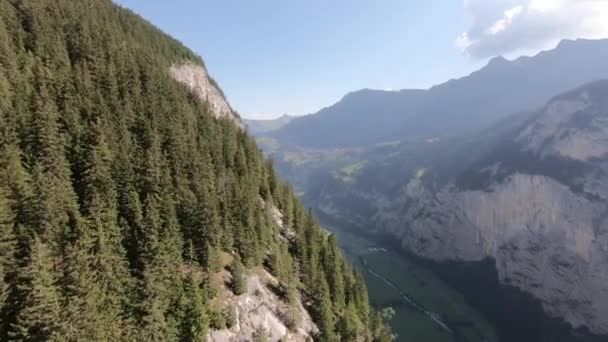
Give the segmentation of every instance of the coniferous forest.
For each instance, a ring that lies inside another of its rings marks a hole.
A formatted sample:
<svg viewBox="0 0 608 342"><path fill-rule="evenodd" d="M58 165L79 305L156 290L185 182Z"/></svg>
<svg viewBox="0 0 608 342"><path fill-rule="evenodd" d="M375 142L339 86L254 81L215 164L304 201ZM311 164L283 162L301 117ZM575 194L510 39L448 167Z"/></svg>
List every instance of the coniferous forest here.
<svg viewBox="0 0 608 342"><path fill-rule="evenodd" d="M392 339L381 315L370 308L363 279L344 259L334 237L325 232L295 196L289 186L277 179L271 162L265 159L252 138L230 120L217 120L207 105L170 77L168 70L173 63L191 61L202 65L202 59L136 15L105 0L0 0L0 341L205 341L209 331L230 325L230 308L209 305L217 294L209 279L224 267L232 273L234 294L244 292L246 272L264 267L278 279L287 304L302 299L318 328L317 341L387 341ZM273 218L274 207L282 211L284 226L280 227Z"/></svg>

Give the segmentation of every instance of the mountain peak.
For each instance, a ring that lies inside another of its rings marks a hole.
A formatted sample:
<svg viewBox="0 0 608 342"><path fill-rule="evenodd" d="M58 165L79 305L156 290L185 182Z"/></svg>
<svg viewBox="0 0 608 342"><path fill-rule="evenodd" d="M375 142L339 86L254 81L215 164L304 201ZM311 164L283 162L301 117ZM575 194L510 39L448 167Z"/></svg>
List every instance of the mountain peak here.
<svg viewBox="0 0 608 342"><path fill-rule="evenodd" d="M505 64L509 62L505 57L501 56L497 56L493 58L488 62L488 66L493 65L500 65Z"/></svg>

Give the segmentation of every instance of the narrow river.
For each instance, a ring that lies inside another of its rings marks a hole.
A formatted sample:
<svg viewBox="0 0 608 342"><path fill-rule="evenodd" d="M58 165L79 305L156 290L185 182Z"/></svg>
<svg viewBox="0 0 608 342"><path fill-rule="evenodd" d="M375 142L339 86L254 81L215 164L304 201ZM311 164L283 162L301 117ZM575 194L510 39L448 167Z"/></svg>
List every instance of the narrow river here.
<svg viewBox="0 0 608 342"><path fill-rule="evenodd" d="M373 238L344 229L340 229L338 225L322 222L326 228L337 236L339 244L349 259L360 268L368 287L369 296L372 303L378 309L389 307L395 309L395 315L390 322L393 332L397 334L397 341L442 342L483 341L494 342L498 340L493 328L482 314L466 303L462 294L444 282L432 272L404 255L394 251Z"/></svg>
<svg viewBox="0 0 608 342"><path fill-rule="evenodd" d="M447 326L447 324L440 320L437 314L435 314L426 310L412 299L405 294L399 287L388 279L375 272L373 269L368 266L366 261L362 258L362 263L366 270L376 277L381 280L389 286L395 289L406 303L414 307L425 315L444 330L451 334L454 334L454 331Z"/></svg>

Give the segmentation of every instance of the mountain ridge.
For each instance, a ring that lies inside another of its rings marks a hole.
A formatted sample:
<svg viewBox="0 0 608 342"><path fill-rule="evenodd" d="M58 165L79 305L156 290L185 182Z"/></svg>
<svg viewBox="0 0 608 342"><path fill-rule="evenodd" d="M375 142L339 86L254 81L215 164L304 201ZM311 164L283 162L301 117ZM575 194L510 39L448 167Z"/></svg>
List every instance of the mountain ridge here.
<svg viewBox="0 0 608 342"><path fill-rule="evenodd" d="M395 207L395 212L405 212L405 215L390 215L396 222L387 225L392 233L401 236L405 248L420 256L436 260L481 260L487 257L495 258L501 282L521 289L541 299L545 310L552 315L563 318L575 327L587 326L595 334L608 334L606 283L608 275L600 271L607 264L608 223L605 216L608 181L605 164L608 157L608 151L602 150L593 156L573 154L572 144L578 146L581 139L600 145L597 135L608 138L608 107L604 99L608 96L608 80L594 82L554 97L539 113L506 143L509 148L499 146L484 157L481 163L470 166L480 174L473 177L489 177L481 187L473 189L452 184L437 190L430 190L420 180L412 179L407 186L401 203ZM578 115L589 115L592 119L590 126L581 127L575 124ZM538 144L533 138L539 137L538 129L545 132L548 126L551 130ZM570 161L586 166L576 172ZM561 133L564 129L575 135L566 136ZM560 170L569 172L562 174L552 174Z"/></svg>
<svg viewBox="0 0 608 342"><path fill-rule="evenodd" d="M274 140L272 153L281 174L292 181L306 204L352 230L400 241L405 252L433 263L467 269L467 265L484 264L482 274L494 276L498 304L522 297L535 308L529 312L508 304L506 311L478 302L498 325L504 336L517 340L604 341L608 332L605 303L606 283L606 200L608 192L607 146L608 40L563 41L555 49L509 61L501 57L469 75L426 90L412 92L368 90L350 93L337 103L313 115L295 120L279 130L256 138ZM531 324L520 334L513 332L514 327L500 317L520 316Z"/></svg>
<svg viewBox="0 0 608 342"><path fill-rule="evenodd" d="M484 67L466 76L448 81L425 90L412 90L388 91L365 89L347 94L340 101L313 114L298 118L269 135L283 145L306 147L360 147L394 140L404 136L411 138L423 138L455 136L471 133L509 114L543 105L554 95L581 85L591 80L608 77L608 40L587 40L565 41L552 50L543 51L532 57L521 57L513 61L494 59ZM346 105L353 102L362 102L365 108ZM341 130L340 126L347 122L351 124L349 130ZM493 103L487 103L487 98L493 98ZM460 113L452 113L456 108ZM312 131L317 135L311 138Z"/></svg>

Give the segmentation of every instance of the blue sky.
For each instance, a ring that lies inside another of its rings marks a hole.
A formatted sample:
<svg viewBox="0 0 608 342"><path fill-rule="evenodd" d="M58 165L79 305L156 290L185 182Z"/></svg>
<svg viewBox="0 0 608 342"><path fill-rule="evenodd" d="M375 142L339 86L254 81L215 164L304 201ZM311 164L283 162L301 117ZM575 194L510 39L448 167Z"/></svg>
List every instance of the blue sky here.
<svg viewBox="0 0 608 342"><path fill-rule="evenodd" d="M515 54L519 48L534 50L553 42L549 38L526 45L513 38L495 41L509 33L512 23L524 22L522 17L536 24L538 15L527 15L528 7L543 0L465 0L348 0L171 0L114 0L120 4L133 10L181 41L202 56L211 74L220 84L233 107L246 118L272 118L285 113L298 115L312 113L339 100L345 93L363 88L387 89L424 88L467 74L483 65L492 54ZM493 32L485 37L482 29L487 26ZM565 3L569 0L544 0Z"/></svg>

